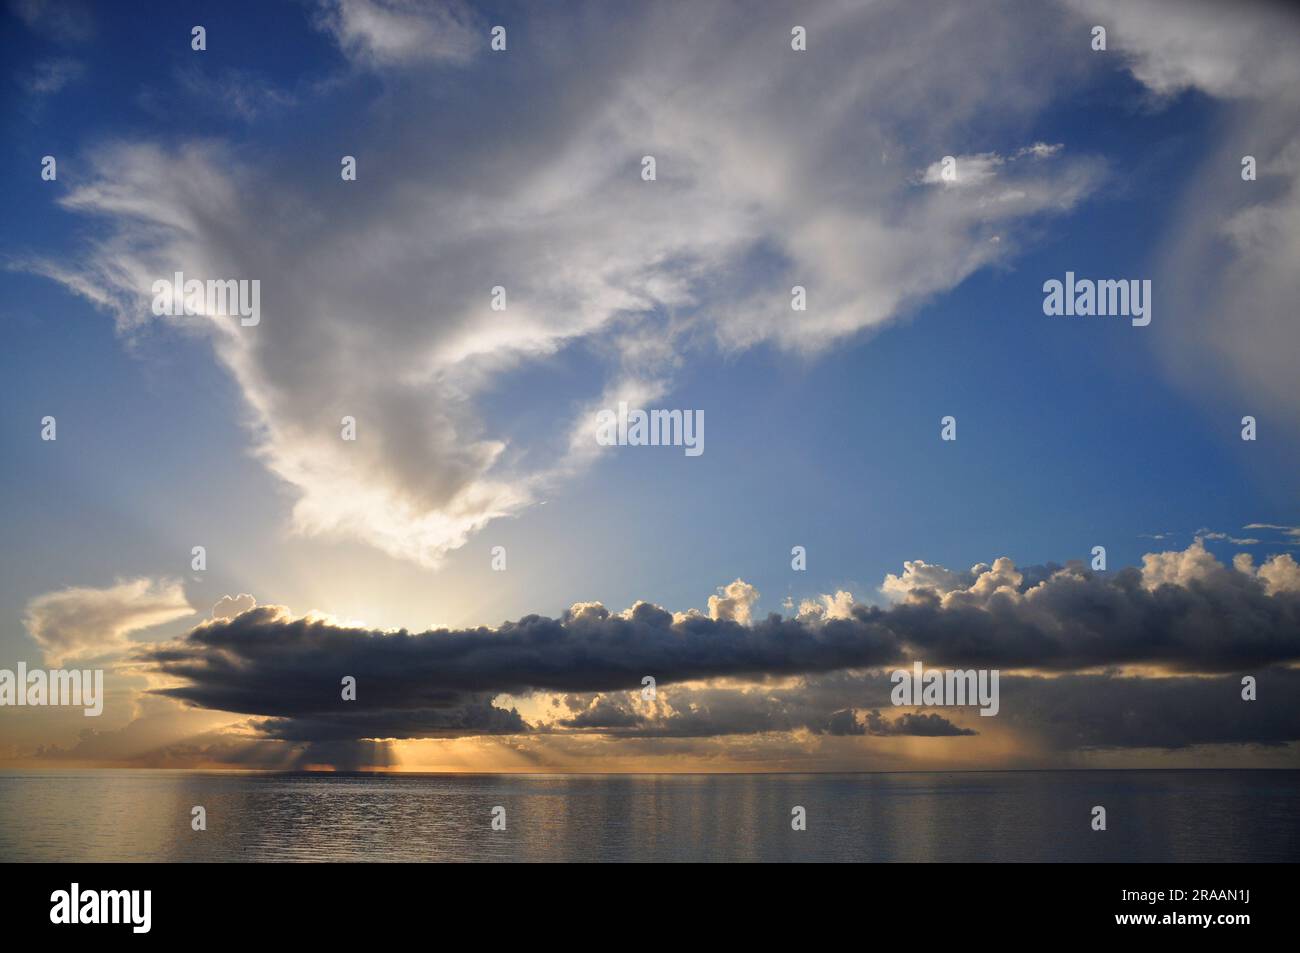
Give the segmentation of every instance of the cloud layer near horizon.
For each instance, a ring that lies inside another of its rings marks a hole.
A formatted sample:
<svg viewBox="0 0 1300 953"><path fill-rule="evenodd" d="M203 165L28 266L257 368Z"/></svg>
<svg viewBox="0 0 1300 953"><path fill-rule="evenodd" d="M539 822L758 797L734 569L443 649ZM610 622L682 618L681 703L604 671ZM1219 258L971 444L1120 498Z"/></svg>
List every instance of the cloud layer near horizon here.
<svg viewBox="0 0 1300 953"><path fill-rule="evenodd" d="M295 618L284 607L264 606L200 625L178 642L149 648L140 659L173 684L158 692L199 707L264 718L258 728L268 736L294 740L434 737L547 730L597 730L615 734L691 736L801 729L820 734L967 735L948 719L883 719L877 710L890 702L880 669L921 661L928 666L1017 670L1026 706L1060 707L1064 698L1091 711L1093 700L1123 694L1128 711L1145 710L1151 719L1146 736L1130 721L1127 735L1096 713L1071 721L1077 742L1174 745L1221 737L1250 740L1250 718L1225 718L1226 706L1208 704L1192 726L1137 701L1145 690L1196 698L1231 689L1233 672L1251 674L1300 661L1300 569L1290 555L1275 556L1258 569L1248 559L1222 565L1197 541L1183 551L1148 554L1142 567L1098 574L1073 566L1018 569L1006 557L959 574L914 561L881 588L895 601L884 608L856 603L846 594L807 605L797 617L742 618L728 600L712 600L711 613L672 613L644 601L618 614L594 602L577 605L557 619L533 615L489 629L384 632L348 627L314 616ZM536 725L494 702L498 695L521 697L552 692L565 698L557 717ZM1280 716L1275 709L1257 740L1271 743L1300 736L1300 724L1290 707ZM647 674L654 678L669 701L641 704L634 698ZM357 679L356 701L340 700L342 677ZM1122 677L1123 671L1181 673L1198 677ZM1101 691L1052 691L1089 683L1108 686ZM748 588L738 580L725 591L749 596ZM1274 679L1291 682L1294 673L1286 669Z"/></svg>

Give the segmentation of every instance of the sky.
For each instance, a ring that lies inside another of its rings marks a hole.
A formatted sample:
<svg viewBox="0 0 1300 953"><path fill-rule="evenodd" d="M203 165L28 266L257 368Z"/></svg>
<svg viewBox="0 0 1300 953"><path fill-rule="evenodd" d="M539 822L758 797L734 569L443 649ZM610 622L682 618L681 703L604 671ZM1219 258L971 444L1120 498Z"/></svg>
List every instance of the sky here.
<svg viewBox="0 0 1300 953"><path fill-rule="evenodd" d="M0 350L0 667L104 669L104 714L57 707L0 709L0 766L598 771L892 770L1021 767L1300 767L1300 390L1294 381L1300 344L1300 20L1282 4L1077 0L1042 3L486 4L384 0L142 5L110 16L93 4L10 0L0 29L0 315L8 345ZM1001 672L1000 713L892 705L889 672L914 664ZM598 443L596 415L619 405L703 413L703 451ZM1046 315L1045 281L1149 280L1149 318ZM261 313L155 314L154 281L188 278L258 280ZM1242 677L1258 679L1258 699L1242 700Z"/></svg>

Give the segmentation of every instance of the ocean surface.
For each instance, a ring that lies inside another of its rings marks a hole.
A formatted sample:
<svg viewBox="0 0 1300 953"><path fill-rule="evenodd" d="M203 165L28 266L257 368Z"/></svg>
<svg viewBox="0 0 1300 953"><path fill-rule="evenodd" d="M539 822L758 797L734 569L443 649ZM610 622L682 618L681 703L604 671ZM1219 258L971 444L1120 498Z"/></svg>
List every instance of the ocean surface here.
<svg viewBox="0 0 1300 953"><path fill-rule="evenodd" d="M1300 771L1100 771L798 775L476 776L205 773L107 770L0 772L0 861L1114 861L1235 862L1300 860ZM1095 833L1090 826L1093 805L1107 808L1107 831ZM191 808L206 807L207 831L191 830ZM806 808L807 829L791 830L794 806ZM492 811L505 807L506 830L491 830Z"/></svg>

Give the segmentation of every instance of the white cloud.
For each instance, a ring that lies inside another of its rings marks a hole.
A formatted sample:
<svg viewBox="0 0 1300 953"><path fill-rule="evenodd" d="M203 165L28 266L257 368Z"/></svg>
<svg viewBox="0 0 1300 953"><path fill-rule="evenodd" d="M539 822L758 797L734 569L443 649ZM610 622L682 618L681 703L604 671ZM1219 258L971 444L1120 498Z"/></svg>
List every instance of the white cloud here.
<svg viewBox="0 0 1300 953"><path fill-rule="evenodd" d="M1205 547L1203 539L1198 536L1186 550L1144 554L1143 558L1142 575L1144 587L1152 590L1163 584L1186 586L1193 581L1203 581L1228 571Z"/></svg>
<svg viewBox="0 0 1300 953"><path fill-rule="evenodd" d="M708 616L715 620L731 620L746 626L750 623L752 609L760 595L755 587L738 578L725 586L718 589L718 594L711 595L708 600Z"/></svg>
<svg viewBox="0 0 1300 953"><path fill-rule="evenodd" d="M899 318L984 267L1009 259L1022 228L1077 205L1100 182L1101 163L1026 140L1023 130L1072 67L1049 70L1059 42L1047 13L1029 12L1009 30L987 36L980 12L963 7L936 21L893 3L871 8L843 2L808 12L817 55L772 56L772 36L789 35L783 17L722 4L619 6L582 21L530 21L533 49L555 95L499 97L492 83L470 88L455 112L512 132L508 150L498 136L430 134L446 120L445 104L396 88L402 126L367 143L356 185L296 173L301 160L253 165L216 141L117 143L89 157L90 174L64 200L67 208L105 220L90 254L76 261L30 264L115 314L124 333L147 322L150 284L181 269L187 276L260 278L263 320L253 329L220 316L179 322L207 334L252 411L254 448L267 467L294 488L293 527L304 534L363 541L393 556L431 567L493 519L519 513L543 491L596 458L590 411L625 393L651 400L669 393L679 367L713 345L732 351L766 343L810 355ZM552 433L515 447L483 412L481 397L526 363L545 359L580 341L595 356L587 399ZM345 47L375 67L414 62L461 14L424 13L407 4L332 4L326 21ZM958 148L974 121L1009 140L996 175L956 191L921 187L911 171ZM619 53L576 63L569 50L614 35ZM886 35L908 56L864 54L856 37ZM345 444L337 432L342 415L357 418L358 440ZM640 180L640 157L657 155L659 181ZM790 311L791 285L808 287L808 311ZM488 310L490 288L508 287L508 311Z"/></svg>
<svg viewBox="0 0 1300 953"><path fill-rule="evenodd" d="M236 596L225 595L213 606L211 614L213 619L225 619L232 618L255 607L258 603L252 594L242 593Z"/></svg>
<svg viewBox="0 0 1300 953"><path fill-rule="evenodd" d="M461 63L467 61L484 42L486 27L478 26L470 9L458 0L433 0L427 3L416 0L320 0L318 21L321 27L330 33L346 55L360 64L373 67L398 66L434 61Z"/></svg>
<svg viewBox="0 0 1300 953"><path fill-rule="evenodd" d="M1276 554L1270 557L1256 570L1252 556L1246 553L1239 553L1234 559L1234 568L1239 572L1257 577L1264 583L1266 594L1273 595L1284 592L1300 592L1300 565L1290 553Z"/></svg>
<svg viewBox="0 0 1300 953"><path fill-rule="evenodd" d="M1270 557L1259 569L1258 575L1265 583L1266 591L1270 596L1282 592L1300 592L1300 566L1291 554L1285 553Z"/></svg>
<svg viewBox="0 0 1300 953"><path fill-rule="evenodd" d="M1029 582L1010 557L999 557L991 564L977 564L968 572L956 572L920 560L905 562L902 575L887 574L880 591L894 602L937 600L942 609L986 608L1000 599L1015 604L1033 601L1039 593L1047 591L1047 582L1052 579L1085 578L1079 564L1057 569L1046 576L1037 571ZM1260 579L1268 595L1300 590L1300 566L1289 553L1278 554L1268 558L1257 570L1250 553L1237 554L1230 567L1220 562L1205 547L1204 539L1198 536L1186 549L1144 553L1139 571L1142 588L1153 591L1165 584L1184 588L1199 584L1226 590L1242 583L1244 577ZM804 603L814 610L818 608L811 603Z"/></svg>
<svg viewBox="0 0 1300 953"><path fill-rule="evenodd" d="M72 587L36 596L27 605L23 623L42 651L47 664L57 666L70 659L95 657L121 651L128 646L127 635L193 614L179 581L139 578L121 581L107 588Z"/></svg>
<svg viewBox="0 0 1300 953"><path fill-rule="evenodd" d="M945 163L943 159L937 160L926 167L918 180L924 184L958 187L968 187L985 183L996 175L998 169L1006 160L998 154L989 152L975 155L964 155L946 158L951 159L951 179L945 179Z"/></svg>
<svg viewBox="0 0 1300 953"><path fill-rule="evenodd" d="M1300 527L1277 524L1265 523L1252 523L1244 526L1243 529L1256 530L1260 529L1277 531L1292 539L1300 541Z"/></svg>
<svg viewBox="0 0 1300 953"><path fill-rule="evenodd" d="M1262 540L1252 537L1237 537L1225 532L1212 530L1208 528L1200 528L1194 535L1203 539L1229 542L1236 545L1251 546L1260 544Z"/></svg>
<svg viewBox="0 0 1300 953"><path fill-rule="evenodd" d="M1093 23L1107 26L1108 53L1122 56L1134 76L1157 95L1170 96L1189 89L1198 89L1216 97L1258 98L1279 93L1294 95L1300 85L1300 59L1296 58L1298 18L1282 4L1240 0L1230 5L1208 0L1067 0L1068 4Z"/></svg>
<svg viewBox="0 0 1300 953"><path fill-rule="evenodd" d="M797 618L811 620L847 619L851 617L854 601L852 594L844 590L837 590L834 595L822 594L815 599L803 599L798 607Z"/></svg>
<svg viewBox="0 0 1300 953"><path fill-rule="evenodd" d="M987 567L977 566L971 572L955 572L938 565L928 564L924 560L904 561L904 567L902 575L887 574L880 588L885 597L898 601L905 600L913 594L929 591L941 596L953 591L966 588L974 582L976 571Z"/></svg>
<svg viewBox="0 0 1300 953"><path fill-rule="evenodd" d="M1017 158L1028 156L1037 159L1042 159L1049 158L1059 153L1063 148L1063 143L1057 143L1051 144L1043 142L1036 142L1029 146L1022 148L1017 154Z"/></svg>
<svg viewBox="0 0 1300 953"><path fill-rule="evenodd" d="M1300 389L1294 386L1294 355L1300 351L1300 325L1294 319L1294 302L1300 298L1300 196L1300 14L1281 3L1240 2L1227 5L1206 0L1172 3L1155 0L1068 0L1083 19L1108 26L1108 43L1159 103L1189 89L1233 104L1187 188L1179 211L1170 224L1154 282L1165 302L1165 314L1178 314L1178 332L1155 339L1169 367L1187 389L1222 409L1225 385L1250 408L1242 411L1300 432ZM1259 181L1248 183L1240 179L1242 156L1256 157Z"/></svg>

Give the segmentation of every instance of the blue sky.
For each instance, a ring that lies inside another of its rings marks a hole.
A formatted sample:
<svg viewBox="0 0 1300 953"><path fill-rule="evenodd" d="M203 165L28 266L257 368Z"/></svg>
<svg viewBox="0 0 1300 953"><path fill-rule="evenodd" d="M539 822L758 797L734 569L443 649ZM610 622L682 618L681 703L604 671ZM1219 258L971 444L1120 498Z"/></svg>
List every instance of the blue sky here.
<svg viewBox="0 0 1300 953"><path fill-rule="evenodd" d="M15 3L0 40L5 73L0 177L5 465L0 471L8 544L0 557L0 666L43 657L26 617L41 594L143 578L178 582L192 610L130 640L179 637L230 594L378 628L489 625L596 600L617 611L642 599L681 613L737 578L755 587L752 618L844 589L862 603L887 603L878 588L909 559L961 570L1008 555L1019 567L1083 560L1104 544L1111 569L1142 564L1144 554L1188 549L1197 535L1223 564L1245 551L1258 563L1297 547L1300 400L1278 368L1294 367L1295 321L1233 296L1244 267L1264 303L1286 302L1296 282L1280 268L1251 273L1253 249L1207 255L1187 236L1254 210L1296 248L1294 142L1275 141L1295 102L1251 63L1276 61L1278 7L1247 7L1218 50L1180 62L1164 41L1217 26L1206 9L1080 2L1041 6L953 48L965 27L893 7L859 14L813 5L808 52L789 50L790 12L705 5L699 37L681 35L683 10L367 3L175 5L108 18L100 9ZM245 334L153 317L127 273L165 261L262 280L264 321ZM618 393L644 394L643 406L703 409L707 452L693 459L672 448L573 449L572 436ZM1044 316L1042 283L1065 275L1154 280L1153 322ZM992 179L946 190L923 176L946 153L966 169L992 162ZM362 456L315 456L347 412L360 414ZM407 539L414 518L439 520L455 509L458 530ZM509 311L486 310L491 274L512 291ZM791 281L808 283L811 315L788 310ZM903 67L888 56L887 32L923 60ZM1237 157L1260 152L1260 181L1241 182ZM639 181L640 153L658 154L660 181ZM488 51L487 29L508 23L509 50ZM1110 49L1089 49L1092 23L1109 24ZM358 156L358 182L339 181L340 155ZM190 547L207 546L209 570L190 572ZM38 440L44 415L58 417L58 441ZM808 548L808 571L790 571L791 546ZM1243 414L1259 419L1258 441L1239 438ZM958 418L957 442L938 439L945 414ZM208 49L190 50L192 24L206 25ZM45 154L58 157L58 181L39 177ZM491 571L491 547L506 547L508 571ZM744 79L764 62L778 79Z"/></svg>

